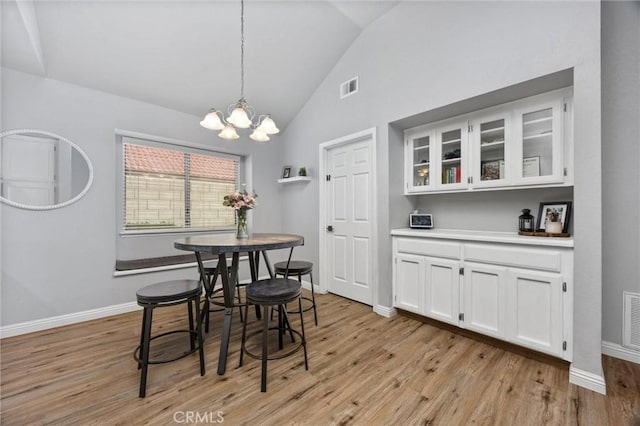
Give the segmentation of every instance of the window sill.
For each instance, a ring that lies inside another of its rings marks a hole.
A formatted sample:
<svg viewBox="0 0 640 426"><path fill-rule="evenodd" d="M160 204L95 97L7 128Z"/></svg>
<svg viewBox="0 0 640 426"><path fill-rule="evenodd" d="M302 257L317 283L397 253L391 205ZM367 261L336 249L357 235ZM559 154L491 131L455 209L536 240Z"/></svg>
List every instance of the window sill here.
<svg viewBox="0 0 640 426"><path fill-rule="evenodd" d="M116 277L166 271L197 267L197 263L194 254L186 254L188 255L169 256L143 259L125 260L117 260L115 270L113 276ZM205 263L212 260L217 261L217 255L203 253L201 258ZM240 255L240 261L248 259L248 255Z"/></svg>

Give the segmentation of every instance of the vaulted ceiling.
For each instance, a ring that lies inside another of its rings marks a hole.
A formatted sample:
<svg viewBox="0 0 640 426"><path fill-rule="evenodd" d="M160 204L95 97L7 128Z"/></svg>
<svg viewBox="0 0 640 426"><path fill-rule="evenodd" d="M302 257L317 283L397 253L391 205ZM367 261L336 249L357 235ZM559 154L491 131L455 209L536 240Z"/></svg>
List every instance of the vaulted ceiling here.
<svg viewBox="0 0 640 426"><path fill-rule="evenodd" d="M158 105L202 117L211 106L224 110L240 97L240 0L188 1L106 1L55 1L3 0L2 5L2 66ZM396 5L398 1L365 1L317 0L297 1L245 0L245 98L260 113L271 113L281 128L285 127L364 28Z"/></svg>

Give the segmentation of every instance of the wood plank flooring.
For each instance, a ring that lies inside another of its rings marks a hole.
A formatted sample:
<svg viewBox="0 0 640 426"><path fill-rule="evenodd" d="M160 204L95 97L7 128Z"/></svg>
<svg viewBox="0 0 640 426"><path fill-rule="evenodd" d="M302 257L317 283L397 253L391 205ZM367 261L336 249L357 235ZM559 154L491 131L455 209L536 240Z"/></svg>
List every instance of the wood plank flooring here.
<svg viewBox="0 0 640 426"><path fill-rule="evenodd" d="M305 317L309 354L309 371L304 370L302 353L269 363L267 394L260 393L260 362L246 356L243 367L238 368L241 326L236 310L226 376L216 375L221 313L212 314L212 328L205 341L206 376L199 376L197 353L171 364L150 365L146 399L138 399L139 371L131 355L139 340L141 311L1 340L0 345L0 423L5 426L50 424L67 425L113 424L134 425L206 424L223 419L225 424L272 425L611 425L640 425L640 365L603 356L608 393L607 397L569 384L567 365L543 362L404 316L387 319L373 313L370 307L332 295L317 295L320 325L315 328L310 311ZM186 325L186 307L180 306L155 310L154 333ZM186 343L185 337L158 342L156 355ZM261 326L250 311L249 332Z"/></svg>

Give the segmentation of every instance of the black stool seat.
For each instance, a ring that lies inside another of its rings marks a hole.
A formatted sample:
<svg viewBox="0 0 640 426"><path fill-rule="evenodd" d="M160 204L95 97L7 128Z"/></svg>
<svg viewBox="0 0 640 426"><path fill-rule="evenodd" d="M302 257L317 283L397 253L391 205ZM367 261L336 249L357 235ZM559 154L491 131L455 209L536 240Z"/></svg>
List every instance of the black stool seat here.
<svg viewBox="0 0 640 426"><path fill-rule="evenodd" d="M301 286L300 282L289 279L281 278L271 278L250 283L246 288L246 297L249 302L255 304L269 304L274 305L286 303L297 299L301 293Z"/></svg>
<svg viewBox="0 0 640 426"><path fill-rule="evenodd" d="M311 272L313 268L313 263L307 261L291 260L289 264L288 270L289 274L300 274L305 275ZM287 261L283 261L274 264L275 271L279 274L284 274L287 270Z"/></svg>
<svg viewBox="0 0 640 426"><path fill-rule="evenodd" d="M267 361L286 357L292 355L302 347L304 354L304 361L305 369L308 370L306 340L304 328L304 321L302 311L301 282L285 278L271 278L252 282L246 286L246 294L245 319L250 304L263 307L263 324L262 331L258 330L254 334L262 334L262 352L260 356L249 351L246 347L246 329L248 321L244 321L239 365L242 366L244 353L262 361L261 376L261 391L266 393L267 375ZM283 334L288 331L291 336L293 342L295 342L293 335L298 335L301 340L299 344L284 354L269 356L268 343L269 330L277 330L279 338L278 347L283 350ZM293 330L287 316L286 304L298 300L298 312L300 316L300 331ZM268 311L269 307L278 307L278 327L269 327L269 318Z"/></svg>
<svg viewBox="0 0 640 426"><path fill-rule="evenodd" d="M302 295L302 299L311 302L310 306L303 309L303 313L313 309L315 323L316 327L318 324L317 313L314 288L312 275L313 263L308 261L296 260L291 260L288 262L284 261L274 264L275 274L290 277L296 276L301 283L303 275L309 275L311 287L311 298ZM291 313L299 313L296 311L288 311Z"/></svg>
<svg viewBox="0 0 640 426"><path fill-rule="evenodd" d="M140 339L140 345L134 350L133 357L138 364L138 368L142 370L140 384L139 397L144 398L146 393L147 372L149 364L158 364L170 362L186 357L197 350L199 352L200 370L201 376L205 374L203 344L201 326L200 303L200 296L202 292L201 282L197 280L189 280L185 279L162 282L146 286L136 292L138 304L143 307L143 318ZM153 309L176 305L185 303L188 309L189 328L184 330L172 330L151 337ZM150 345L152 340L175 333L186 333L189 338L190 350L168 359L149 359ZM195 326L193 309L195 307Z"/></svg>
<svg viewBox="0 0 640 426"><path fill-rule="evenodd" d="M169 302L179 302L195 296L201 294L201 286L199 281L195 280L186 280L176 280L163 282L149 285L138 290L136 293L138 303L150 303L159 304Z"/></svg>

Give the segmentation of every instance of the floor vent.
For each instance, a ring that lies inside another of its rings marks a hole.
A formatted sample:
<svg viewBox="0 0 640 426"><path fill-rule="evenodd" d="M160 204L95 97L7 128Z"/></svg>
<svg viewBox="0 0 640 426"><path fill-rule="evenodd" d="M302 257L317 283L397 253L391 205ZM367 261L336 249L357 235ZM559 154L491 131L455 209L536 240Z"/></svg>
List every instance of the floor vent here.
<svg viewBox="0 0 640 426"><path fill-rule="evenodd" d="M357 92L359 86L358 77L355 77L351 79L340 84L340 98L342 99L353 94Z"/></svg>
<svg viewBox="0 0 640 426"><path fill-rule="evenodd" d="M623 296L624 305L623 312L623 341L622 346L640 351L640 293L623 292Z"/></svg>

